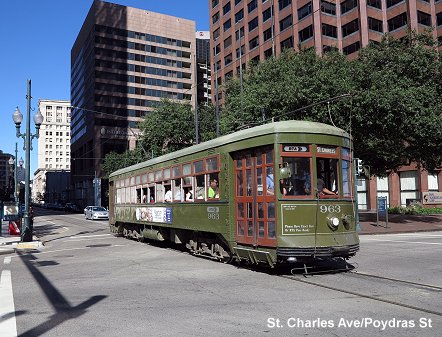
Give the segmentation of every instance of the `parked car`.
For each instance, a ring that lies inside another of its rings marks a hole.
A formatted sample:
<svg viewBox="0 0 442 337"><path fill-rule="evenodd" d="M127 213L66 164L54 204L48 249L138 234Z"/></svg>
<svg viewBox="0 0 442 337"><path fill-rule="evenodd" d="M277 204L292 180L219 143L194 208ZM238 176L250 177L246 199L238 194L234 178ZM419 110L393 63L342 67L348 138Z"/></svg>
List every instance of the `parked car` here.
<svg viewBox="0 0 442 337"><path fill-rule="evenodd" d="M85 217L86 219L99 220L108 220L109 218L109 214L107 209L103 207L99 206L87 206L85 209Z"/></svg>

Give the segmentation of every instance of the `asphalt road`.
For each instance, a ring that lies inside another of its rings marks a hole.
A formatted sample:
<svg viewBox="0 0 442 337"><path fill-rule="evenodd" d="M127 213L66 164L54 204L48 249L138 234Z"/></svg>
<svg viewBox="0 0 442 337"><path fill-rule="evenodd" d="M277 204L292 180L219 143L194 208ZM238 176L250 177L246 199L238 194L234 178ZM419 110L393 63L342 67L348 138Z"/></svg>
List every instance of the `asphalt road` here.
<svg viewBox="0 0 442 337"><path fill-rule="evenodd" d="M361 237L361 252L349 262L356 267L352 272L329 273L306 276L299 274L293 276L285 271L254 270L195 257L181 251L129 240L111 235L106 222L85 220L81 214L46 215L36 216L35 229L45 243L40 251L1 256L2 283L0 289L0 303L7 303L12 295L15 307L0 316L0 336L11 336L10 324L15 317L17 334L23 336L302 336L439 336L442 329L442 269L439 260L442 253L442 234L437 232L408 235L381 235ZM7 277L10 273L12 282L12 293L7 293Z"/></svg>

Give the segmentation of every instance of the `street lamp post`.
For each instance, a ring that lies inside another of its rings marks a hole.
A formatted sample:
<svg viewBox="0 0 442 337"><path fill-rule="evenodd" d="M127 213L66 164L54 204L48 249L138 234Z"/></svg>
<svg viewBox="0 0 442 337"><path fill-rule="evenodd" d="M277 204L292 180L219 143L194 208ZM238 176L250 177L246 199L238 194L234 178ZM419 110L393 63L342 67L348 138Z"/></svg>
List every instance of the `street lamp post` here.
<svg viewBox="0 0 442 337"><path fill-rule="evenodd" d="M23 115L17 107L12 117L16 127L16 134L17 138L24 138L25 164L25 204L24 221L21 232L21 242L28 242L32 241L33 233L33 226L30 213L30 153L32 149L32 138L38 138L39 134L39 128L43 121L43 116L38 109L34 117L34 121L36 130L36 134L31 134L30 129L31 92L31 80L28 80L27 102L26 131L23 135L20 131L20 126L23 120Z"/></svg>

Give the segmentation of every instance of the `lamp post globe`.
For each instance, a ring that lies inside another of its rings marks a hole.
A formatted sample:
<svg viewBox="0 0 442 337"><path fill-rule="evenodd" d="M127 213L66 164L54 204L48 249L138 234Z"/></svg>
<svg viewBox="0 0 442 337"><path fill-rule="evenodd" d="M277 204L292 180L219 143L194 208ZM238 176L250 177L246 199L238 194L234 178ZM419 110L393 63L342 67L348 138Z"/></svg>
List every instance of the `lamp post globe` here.
<svg viewBox="0 0 442 337"><path fill-rule="evenodd" d="M35 126L39 128L40 126L43 122L43 116L40 111L40 109L38 109L34 116L34 122Z"/></svg>
<svg viewBox="0 0 442 337"><path fill-rule="evenodd" d="M12 117L14 122L17 125L15 126L20 126L23 120L23 115L20 111L18 107L16 107L16 110L14 112Z"/></svg>

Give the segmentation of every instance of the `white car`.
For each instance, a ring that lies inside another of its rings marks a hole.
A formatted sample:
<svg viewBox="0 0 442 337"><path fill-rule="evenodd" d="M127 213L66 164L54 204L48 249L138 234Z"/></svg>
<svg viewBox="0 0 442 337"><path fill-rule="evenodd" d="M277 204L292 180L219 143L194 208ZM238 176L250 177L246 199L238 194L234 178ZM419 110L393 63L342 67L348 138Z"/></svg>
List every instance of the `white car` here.
<svg viewBox="0 0 442 337"><path fill-rule="evenodd" d="M85 209L85 217L86 219L99 220L108 220L109 218L109 214L107 209L103 207L99 206L87 206Z"/></svg>

